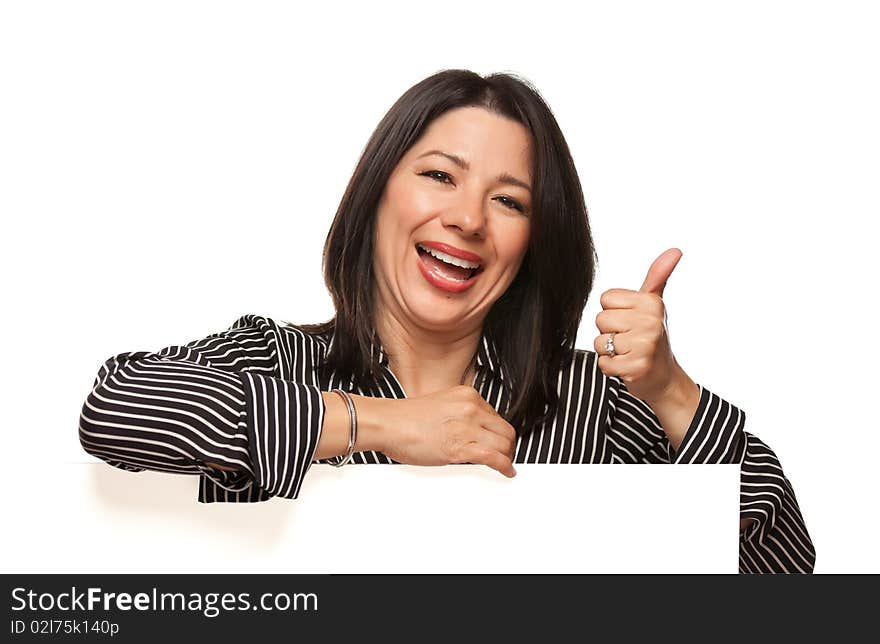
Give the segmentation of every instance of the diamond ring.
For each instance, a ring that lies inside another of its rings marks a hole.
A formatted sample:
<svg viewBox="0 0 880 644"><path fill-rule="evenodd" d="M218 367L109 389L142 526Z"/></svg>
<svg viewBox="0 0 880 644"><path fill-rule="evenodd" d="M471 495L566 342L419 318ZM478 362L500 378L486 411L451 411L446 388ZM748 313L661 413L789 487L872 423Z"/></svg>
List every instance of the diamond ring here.
<svg viewBox="0 0 880 644"><path fill-rule="evenodd" d="M605 346L605 350L608 356L613 357L615 353L615 349L613 339L613 333L611 333L607 339Z"/></svg>

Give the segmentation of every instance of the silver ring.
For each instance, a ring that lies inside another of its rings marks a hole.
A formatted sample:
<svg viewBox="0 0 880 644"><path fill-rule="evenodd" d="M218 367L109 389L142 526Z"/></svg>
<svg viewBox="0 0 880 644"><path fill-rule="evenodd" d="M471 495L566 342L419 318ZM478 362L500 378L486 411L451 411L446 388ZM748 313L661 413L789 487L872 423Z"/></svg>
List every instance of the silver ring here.
<svg viewBox="0 0 880 644"><path fill-rule="evenodd" d="M609 357L613 357L615 354L615 349L613 339L614 332L613 334L612 332L606 340L605 349L606 353Z"/></svg>

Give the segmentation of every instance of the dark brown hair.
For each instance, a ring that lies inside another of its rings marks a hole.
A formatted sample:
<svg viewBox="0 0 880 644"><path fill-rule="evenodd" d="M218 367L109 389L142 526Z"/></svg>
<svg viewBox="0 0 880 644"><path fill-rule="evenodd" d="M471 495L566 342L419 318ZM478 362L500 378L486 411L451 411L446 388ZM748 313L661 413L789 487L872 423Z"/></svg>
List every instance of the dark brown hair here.
<svg viewBox="0 0 880 644"><path fill-rule="evenodd" d="M581 185L566 142L553 114L536 89L528 81L509 73L496 73L483 77L469 70L451 69L438 72L412 86L389 109L369 139L342 198L326 240L323 259L324 279L337 311L334 319L319 325L297 325L307 333L323 333L336 326L334 341L321 370L355 382L380 375L380 366L370 351L374 331L373 244L378 204L388 179L400 160L436 118L450 110L463 107L481 107L522 124L532 137L532 208L528 248L516 278L488 314L485 324L496 344L511 396L506 418L521 435L556 414L558 402L557 379L559 370L570 363L583 310L592 288L597 261Z"/></svg>

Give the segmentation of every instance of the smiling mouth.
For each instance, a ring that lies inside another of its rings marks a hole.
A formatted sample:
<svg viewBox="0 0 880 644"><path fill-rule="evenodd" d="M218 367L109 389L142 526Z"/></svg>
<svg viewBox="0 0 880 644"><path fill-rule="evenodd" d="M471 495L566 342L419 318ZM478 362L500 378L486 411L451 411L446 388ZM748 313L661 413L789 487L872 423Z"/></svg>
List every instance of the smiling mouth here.
<svg viewBox="0 0 880 644"><path fill-rule="evenodd" d="M443 278L450 281L464 284L479 274L484 270L484 266L480 265L476 268L465 266L460 266L444 260L436 255L444 255L441 253L434 253L417 244L416 249L421 261L434 273Z"/></svg>

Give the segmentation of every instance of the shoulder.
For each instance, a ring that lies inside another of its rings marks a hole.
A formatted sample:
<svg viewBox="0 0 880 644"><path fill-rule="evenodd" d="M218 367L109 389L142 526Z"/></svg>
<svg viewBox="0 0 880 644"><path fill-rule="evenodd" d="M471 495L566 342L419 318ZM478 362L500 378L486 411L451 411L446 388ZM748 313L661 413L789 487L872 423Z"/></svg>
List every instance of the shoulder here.
<svg viewBox="0 0 880 644"><path fill-rule="evenodd" d="M608 391L617 392L621 383L618 377L606 375L600 368L598 362L599 355L593 350L575 348L571 355L571 360L562 366L560 377L560 385L564 381L575 381L595 392L602 391Z"/></svg>
<svg viewBox="0 0 880 644"><path fill-rule="evenodd" d="M239 317L232 325L239 340L246 335L254 344L262 347L273 354L280 378L299 381L325 359L330 333L325 324L297 324L281 319L259 314L249 313Z"/></svg>
<svg viewBox="0 0 880 644"><path fill-rule="evenodd" d="M256 333L261 334L268 340L301 347L326 346L332 332L332 326L327 323L311 324L297 324L281 319L255 313L246 313L237 318L228 329L232 331L237 331L241 333Z"/></svg>
<svg viewBox="0 0 880 644"><path fill-rule="evenodd" d="M595 351L591 350L575 348L571 355L571 359L563 366L563 370L577 370L593 372L605 377L605 375L598 366L598 355Z"/></svg>

